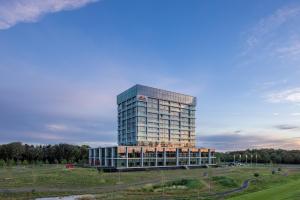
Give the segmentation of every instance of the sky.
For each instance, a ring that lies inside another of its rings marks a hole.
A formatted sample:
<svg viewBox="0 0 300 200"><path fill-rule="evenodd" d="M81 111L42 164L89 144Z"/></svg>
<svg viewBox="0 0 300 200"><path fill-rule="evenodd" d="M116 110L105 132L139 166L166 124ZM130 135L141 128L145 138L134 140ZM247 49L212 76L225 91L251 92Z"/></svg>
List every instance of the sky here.
<svg viewBox="0 0 300 200"><path fill-rule="evenodd" d="M44 0L0 0L0 143L7 143L17 141L34 144L54 144L59 143L86 144L92 146L117 144L117 116L116 95L136 84L141 84L197 96L196 126L197 146L214 148L218 151L226 151L251 148L269 148L300 149L300 2L287 0L256 0L250 1L230 0L226 1L216 0L163 0Z"/></svg>

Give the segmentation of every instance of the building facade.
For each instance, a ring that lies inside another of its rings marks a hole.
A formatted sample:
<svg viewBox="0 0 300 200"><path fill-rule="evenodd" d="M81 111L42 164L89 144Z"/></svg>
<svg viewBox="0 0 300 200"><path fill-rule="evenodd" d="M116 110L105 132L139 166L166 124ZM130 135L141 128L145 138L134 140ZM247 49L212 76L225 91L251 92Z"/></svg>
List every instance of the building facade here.
<svg viewBox="0 0 300 200"><path fill-rule="evenodd" d="M141 85L136 85L117 96L118 112L118 145L147 146L178 147L195 147L195 117L196 97L191 96L154 88Z"/></svg>
<svg viewBox="0 0 300 200"><path fill-rule="evenodd" d="M199 148L183 148L161 147L137 146L117 146L113 147L105 147L93 148L89 150L90 161L90 165L103 168L116 169L124 169L145 168L162 167L160 168L169 167L178 167L187 166L192 167L212 165L215 163L215 152L213 149Z"/></svg>
<svg viewBox="0 0 300 200"><path fill-rule="evenodd" d="M145 168L195 166L215 165L215 149L199 148L195 148L195 117L196 97L141 85L135 85L117 96L118 114L118 146L91 148L89 150L89 165L106 169L117 169L115 170L126 169Z"/></svg>

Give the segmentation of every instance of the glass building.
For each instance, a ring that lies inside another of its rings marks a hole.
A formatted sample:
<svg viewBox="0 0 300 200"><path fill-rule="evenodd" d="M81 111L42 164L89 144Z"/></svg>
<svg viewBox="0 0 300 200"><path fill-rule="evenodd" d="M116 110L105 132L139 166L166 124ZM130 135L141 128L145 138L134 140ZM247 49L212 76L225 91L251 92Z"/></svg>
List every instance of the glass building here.
<svg viewBox="0 0 300 200"><path fill-rule="evenodd" d="M195 147L195 115L196 97L163 90L141 85L135 85L117 96L118 112L118 145L137 146L150 146L173 147Z"/></svg>
<svg viewBox="0 0 300 200"><path fill-rule="evenodd" d="M110 171L113 170L138 170L148 168L160 168L167 169L169 168L198 167L210 165L215 165L215 150L206 148L195 148L195 114L196 98L191 96L145 86L141 85L135 85L117 96L118 112L118 146L89 148L89 165L95 167Z"/></svg>

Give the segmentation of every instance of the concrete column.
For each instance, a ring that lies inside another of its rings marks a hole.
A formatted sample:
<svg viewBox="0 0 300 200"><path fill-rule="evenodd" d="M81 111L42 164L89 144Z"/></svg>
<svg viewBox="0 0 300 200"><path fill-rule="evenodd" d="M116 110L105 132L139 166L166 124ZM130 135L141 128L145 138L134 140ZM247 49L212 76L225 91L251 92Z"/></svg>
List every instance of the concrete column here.
<svg viewBox="0 0 300 200"><path fill-rule="evenodd" d="M111 147L111 166L114 167L114 151L115 147Z"/></svg>
<svg viewBox="0 0 300 200"><path fill-rule="evenodd" d="M125 147L126 151L126 168L128 168L128 147Z"/></svg>
<svg viewBox="0 0 300 200"><path fill-rule="evenodd" d="M179 166L179 150L180 149L176 148L176 166Z"/></svg>
<svg viewBox="0 0 300 200"><path fill-rule="evenodd" d="M141 167L145 166L144 165L143 161L144 163L144 157L143 152L144 154L143 147L141 147Z"/></svg>
<svg viewBox="0 0 300 200"><path fill-rule="evenodd" d="M157 148L155 148L155 166L159 165L158 164L158 159Z"/></svg>
<svg viewBox="0 0 300 200"><path fill-rule="evenodd" d="M96 161L95 163L96 159L96 149L94 147L93 152L93 164L95 167Z"/></svg>
<svg viewBox="0 0 300 200"><path fill-rule="evenodd" d="M91 167L92 163L92 149L89 149L89 164Z"/></svg>
<svg viewBox="0 0 300 200"><path fill-rule="evenodd" d="M100 166L103 166L104 163L102 161L102 147L99 147L99 152L100 162Z"/></svg>
<svg viewBox="0 0 300 200"><path fill-rule="evenodd" d="M202 165L202 160L201 149L199 152L199 165Z"/></svg>
<svg viewBox="0 0 300 200"><path fill-rule="evenodd" d="M211 164L211 159L212 161L211 156L211 150L209 148L208 153L208 160L210 166Z"/></svg>
<svg viewBox="0 0 300 200"><path fill-rule="evenodd" d="M104 151L104 166L107 167L107 151L105 146Z"/></svg>
<svg viewBox="0 0 300 200"><path fill-rule="evenodd" d="M102 159L101 148L100 146L98 150L99 154L98 158L99 160L99 166L103 165L102 164Z"/></svg>
<svg viewBox="0 0 300 200"><path fill-rule="evenodd" d="M166 161L167 157L166 156L166 148L163 148L163 156L164 160L163 158L164 166L166 166Z"/></svg>
<svg viewBox="0 0 300 200"><path fill-rule="evenodd" d="M191 160L190 157L191 159L190 151L190 147L188 150L188 165L191 165Z"/></svg>

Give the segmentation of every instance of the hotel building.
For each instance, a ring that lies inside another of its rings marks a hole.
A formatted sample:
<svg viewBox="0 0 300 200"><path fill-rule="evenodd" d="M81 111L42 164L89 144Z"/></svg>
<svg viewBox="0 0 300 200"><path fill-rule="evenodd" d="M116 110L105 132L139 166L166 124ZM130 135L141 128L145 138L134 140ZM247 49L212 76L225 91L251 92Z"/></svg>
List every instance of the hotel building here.
<svg viewBox="0 0 300 200"><path fill-rule="evenodd" d="M123 169L132 168L161 167L197 166L208 165L213 165L215 158L213 149L199 148L195 148L195 117L196 97L141 85L135 85L117 96L118 114L118 146L112 147L107 147L91 148L89 151L89 165L105 168Z"/></svg>

